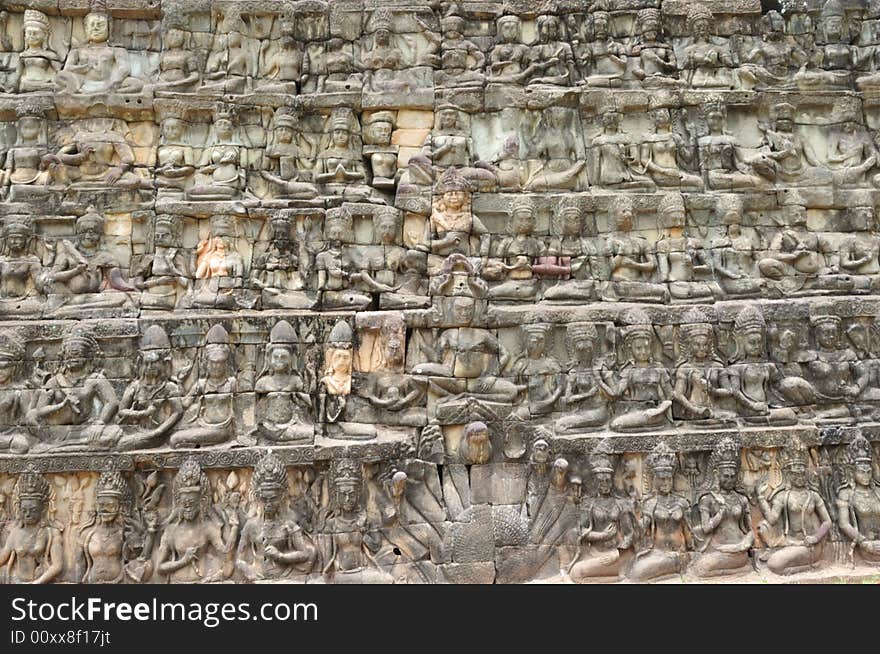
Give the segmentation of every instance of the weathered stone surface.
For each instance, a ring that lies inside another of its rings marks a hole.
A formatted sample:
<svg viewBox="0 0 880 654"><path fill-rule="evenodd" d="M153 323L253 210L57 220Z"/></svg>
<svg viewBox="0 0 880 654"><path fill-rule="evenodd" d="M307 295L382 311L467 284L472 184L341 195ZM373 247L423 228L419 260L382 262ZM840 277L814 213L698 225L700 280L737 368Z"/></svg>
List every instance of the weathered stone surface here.
<svg viewBox="0 0 880 654"><path fill-rule="evenodd" d="M133 0L17 0L0 13L0 565L5 582L499 583L812 578L855 566L854 577L880 563L880 228L880 70L876 6L827 0L763 12L759 1L500 2Z"/></svg>

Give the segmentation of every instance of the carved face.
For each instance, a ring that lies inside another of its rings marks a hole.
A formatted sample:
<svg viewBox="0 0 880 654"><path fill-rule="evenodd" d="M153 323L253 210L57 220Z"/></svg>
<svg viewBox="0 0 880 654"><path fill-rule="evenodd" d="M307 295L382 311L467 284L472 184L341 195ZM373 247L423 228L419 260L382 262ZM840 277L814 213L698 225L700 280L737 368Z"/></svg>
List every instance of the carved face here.
<svg viewBox="0 0 880 654"><path fill-rule="evenodd" d="M637 363L649 363L651 356L651 351L650 340L647 336L641 335L635 335L629 339L629 346L633 359Z"/></svg>
<svg viewBox="0 0 880 654"><path fill-rule="evenodd" d="M710 22L705 18L698 18L693 23L693 32L695 37L705 39L709 37L710 33Z"/></svg>
<svg viewBox="0 0 880 654"><path fill-rule="evenodd" d="M8 248L12 254L22 253L25 249L28 243L28 237L24 234L16 232L12 232L7 235L6 242Z"/></svg>
<svg viewBox="0 0 880 654"><path fill-rule="evenodd" d="M534 212L530 209L519 209L512 214L512 228L514 233L518 235L530 235L534 231L535 223Z"/></svg>
<svg viewBox="0 0 880 654"><path fill-rule="evenodd" d="M475 303L472 298L459 298L453 299L452 308L452 318L455 324L466 325L470 324L473 319L475 312Z"/></svg>
<svg viewBox="0 0 880 654"><path fill-rule="evenodd" d="M287 126L280 126L275 129L276 142L284 144L288 144L292 143L294 134L292 129Z"/></svg>
<svg viewBox="0 0 880 654"><path fill-rule="evenodd" d="M171 49L178 49L183 47L185 35L183 31L178 29L169 29L165 34L164 40L166 48Z"/></svg>
<svg viewBox="0 0 880 654"><path fill-rule="evenodd" d="M719 133L723 131L724 123L724 115L718 111L711 111L706 115L707 125L711 133Z"/></svg>
<svg viewBox="0 0 880 654"><path fill-rule="evenodd" d="M110 523L116 520L120 512L120 502L117 497L109 496L101 496L97 498L96 507L98 520L103 523Z"/></svg>
<svg viewBox="0 0 880 654"><path fill-rule="evenodd" d="M863 351L867 349L868 346L867 333L866 329L861 325L858 324L846 332L850 340L856 348Z"/></svg>
<svg viewBox="0 0 880 654"><path fill-rule="evenodd" d="M269 367L274 374L283 374L290 370L291 362L292 358L291 353L286 347L275 347L272 348L269 358Z"/></svg>
<svg viewBox="0 0 880 654"><path fill-rule="evenodd" d="M3 357L5 358L0 358L0 386L4 386L10 384L14 379L17 367L17 362L13 359Z"/></svg>
<svg viewBox="0 0 880 654"><path fill-rule="evenodd" d="M837 324L826 322L817 326L815 334L818 345L825 349L836 349L838 345L839 336Z"/></svg>
<svg viewBox="0 0 880 654"><path fill-rule="evenodd" d="M796 463L788 467L788 475L791 485L796 488L802 488L806 486L806 466L802 463Z"/></svg>
<svg viewBox="0 0 880 654"><path fill-rule="evenodd" d="M459 190L446 191L442 196L442 200L445 206L449 211L456 212L461 211L465 206L467 199L467 195L465 191Z"/></svg>
<svg viewBox="0 0 880 654"><path fill-rule="evenodd" d="M336 220L330 219L325 226L325 232L326 238L330 241L341 242L344 238L347 231L347 227L345 222L337 219Z"/></svg>
<svg viewBox="0 0 880 654"><path fill-rule="evenodd" d="M605 15L599 14L595 14L593 22L595 36L597 40L605 40L608 36L608 21Z"/></svg>
<svg viewBox="0 0 880 654"><path fill-rule="evenodd" d="M184 489L179 492L178 501L182 516L185 520L190 521L194 520L199 516L201 497L201 493L199 489Z"/></svg>
<svg viewBox="0 0 880 654"><path fill-rule="evenodd" d="M779 336L779 343L782 350L787 352L792 351L796 343L796 337L795 332L789 329L784 329Z"/></svg>
<svg viewBox="0 0 880 654"><path fill-rule="evenodd" d="M451 130L457 128L458 118L458 114L456 110L452 109L445 109L440 111L438 119L438 125L441 130Z"/></svg>
<svg viewBox="0 0 880 654"><path fill-rule="evenodd" d="M27 116L18 120L18 129L20 138L24 141L32 141L37 139L40 134L42 126L42 121L39 117Z"/></svg>
<svg viewBox="0 0 880 654"><path fill-rule="evenodd" d="M163 247L171 247L174 243L174 235L170 226L161 222L155 227L154 237L155 245Z"/></svg>
<svg viewBox="0 0 880 654"><path fill-rule="evenodd" d="M606 131L615 132L618 130L620 122L620 114L614 111L610 111L603 114L601 118L601 122Z"/></svg>
<svg viewBox="0 0 880 654"><path fill-rule="evenodd" d="M348 349L333 349L330 353L330 367L332 368L334 376L343 377L350 375L352 368L352 351Z"/></svg>
<svg viewBox="0 0 880 654"><path fill-rule="evenodd" d="M509 20L511 21L504 21L500 26L500 32L501 42L506 43L513 43L519 41L519 23L516 21Z"/></svg>
<svg viewBox="0 0 880 654"><path fill-rule="evenodd" d="M558 20L554 17L547 17L544 21L539 22L538 27L541 42L548 43L546 42L556 41L558 37L559 27Z"/></svg>
<svg viewBox="0 0 880 654"><path fill-rule="evenodd" d="M527 333L526 342L526 347L528 354L531 358L540 358L544 353L546 349L546 338L544 334L535 332Z"/></svg>
<svg viewBox="0 0 880 654"><path fill-rule="evenodd" d="M384 121L379 121L371 124L368 129L368 137L372 144L377 145L389 145L391 141L391 137L393 129L391 123Z"/></svg>
<svg viewBox="0 0 880 654"><path fill-rule="evenodd" d="M382 28L377 30L375 34L375 41L377 45L387 46L390 42L391 34L390 29Z"/></svg>
<svg viewBox="0 0 880 654"><path fill-rule="evenodd" d="M162 122L162 132L164 139L168 142L177 142L181 139L183 132L183 122L177 119L171 118Z"/></svg>
<svg viewBox="0 0 880 654"><path fill-rule="evenodd" d="M234 131L233 123L229 120L224 118L225 119L218 119L215 123L215 128L219 141L231 141Z"/></svg>
<svg viewBox="0 0 880 654"><path fill-rule="evenodd" d="M44 508L44 503L39 497L25 497L20 499L19 504L19 518L24 525L29 526L38 524L42 516Z"/></svg>
<svg viewBox="0 0 880 654"><path fill-rule="evenodd" d="M568 466L564 465L557 461L553 466L552 479L552 484L558 488L564 487L567 481L568 470Z"/></svg>
<svg viewBox="0 0 880 654"><path fill-rule="evenodd" d="M581 230L581 219L580 212L575 209L566 209L561 213L562 229L563 234L567 236L576 236L580 234Z"/></svg>
<svg viewBox="0 0 880 654"><path fill-rule="evenodd" d="M488 462L489 458L489 449L490 439L487 427L471 431L467 434L466 438L468 457L471 463L478 464L483 464Z"/></svg>
<svg viewBox="0 0 880 654"><path fill-rule="evenodd" d="M660 109L653 112L652 116L654 124L656 128L665 128L671 125L671 119L669 111L665 109Z"/></svg>
<svg viewBox="0 0 880 654"><path fill-rule="evenodd" d="M673 471L671 470L662 469L654 472L654 484L657 492L662 495L667 495L671 493L673 489Z"/></svg>
<svg viewBox="0 0 880 654"><path fill-rule="evenodd" d="M226 376L228 368L228 356L218 351L209 356L207 362L207 376L212 380L216 381L224 379Z"/></svg>
<svg viewBox="0 0 880 654"><path fill-rule="evenodd" d="M339 504L341 509L348 512L353 511L358 507L358 493L356 487L353 485L345 484L337 487L337 493Z"/></svg>
<svg viewBox="0 0 880 654"><path fill-rule="evenodd" d="M35 25L28 25L24 31L24 40L26 48L41 48L45 47L46 40L48 35L42 27Z"/></svg>
<svg viewBox="0 0 880 654"><path fill-rule="evenodd" d="M331 136L333 145L339 148L343 148L348 147L350 136L348 129L338 127L333 129Z"/></svg>
<svg viewBox="0 0 880 654"><path fill-rule="evenodd" d="M258 490L263 509L264 516L267 518L272 518L278 514L280 508L282 497L281 489L266 487L262 487Z"/></svg>
<svg viewBox="0 0 880 654"><path fill-rule="evenodd" d="M737 480L737 471L735 467L731 466L723 466L719 468L718 475L719 486L722 490L729 491L735 488Z"/></svg>
<svg viewBox="0 0 880 654"><path fill-rule="evenodd" d="M653 18L648 18L642 22L642 36L645 41L655 41L660 30L659 27L659 22Z"/></svg>
<svg viewBox="0 0 880 654"><path fill-rule="evenodd" d="M84 370L87 366L92 356L90 349L84 343L72 343L63 348L64 365L67 370L73 372L78 372Z"/></svg>
<svg viewBox="0 0 880 654"><path fill-rule="evenodd" d="M101 14L90 14L86 16L84 25L86 36L91 43L101 43L106 42L109 37L109 17Z"/></svg>
<svg viewBox="0 0 880 654"><path fill-rule="evenodd" d="M579 336L573 341L572 346L574 350L574 354L577 361L583 363L589 363L593 360L595 346L594 341L590 338L583 336Z"/></svg>
<svg viewBox="0 0 880 654"><path fill-rule="evenodd" d="M531 461L536 464L545 464L549 459L550 451L549 444L543 440L538 440L533 444L531 457Z"/></svg>
<svg viewBox="0 0 880 654"><path fill-rule="evenodd" d="M100 243L103 232L103 225L96 222L82 224L76 228L76 234L80 245L87 248L96 248Z"/></svg>
<svg viewBox="0 0 880 654"><path fill-rule="evenodd" d="M377 220L376 227L376 232L381 243L386 244L391 244L395 242L399 231L396 215L390 214L384 214Z"/></svg>
<svg viewBox="0 0 880 654"><path fill-rule="evenodd" d="M699 360L706 359L710 353L710 340L708 334L692 334L689 339L688 344L690 352L693 358Z"/></svg>
<svg viewBox="0 0 880 654"><path fill-rule="evenodd" d="M393 335L388 338L385 348L385 354L387 362L392 365L396 365L402 362L404 351L402 340L396 335Z"/></svg>
<svg viewBox="0 0 880 654"><path fill-rule="evenodd" d="M758 331L751 331L743 336L743 344L745 356L751 357L758 357L762 356L763 352L764 339L762 333Z"/></svg>
<svg viewBox="0 0 880 654"><path fill-rule="evenodd" d="M613 486L613 475L609 472L599 472L595 474L595 478L597 486L598 495L607 495L611 493Z"/></svg>
<svg viewBox="0 0 880 654"><path fill-rule="evenodd" d="M152 351L145 354L143 358L143 376L145 379L154 381L164 377L164 364L163 357L157 351Z"/></svg>
<svg viewBox="0 0 880 654"><path fill-rule="evenodd" d="M859 462L855 464L854 475L854 479L857 484L861 486L867 486L871 483L873 476L872 466L870 462Z"/></svg>
<svg viewBox="0 0 880 654"><path fill-rule="evenodd" d="M634 211L632 205L628 203L619 203L616 208L615 221L618 231L623 232L630 232L632 229L634 217Z"/></svg>
<svg viewBox="0 0 880 654"><path fill-rule="evenodd" d="M826 18L823 26L826 38L833 40L841 40L843 33L843 19L839 16L831 16Z"/></svg>

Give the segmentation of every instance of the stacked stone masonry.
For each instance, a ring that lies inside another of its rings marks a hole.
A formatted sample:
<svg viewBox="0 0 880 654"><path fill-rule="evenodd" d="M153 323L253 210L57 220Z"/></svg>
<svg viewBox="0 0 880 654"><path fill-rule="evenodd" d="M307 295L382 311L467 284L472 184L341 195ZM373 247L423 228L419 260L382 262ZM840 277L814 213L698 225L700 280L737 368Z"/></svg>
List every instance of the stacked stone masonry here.
<svg viewBox="0 0 880 654"><path fill-rule="evenodd" d="M7 583L293 582L298 583L491 583L813 578L877 574L880 540L880 2L850 0L762 3L757 0L496 0L448 2L409 0L3 0L0 18L0 573Z"/></svg>

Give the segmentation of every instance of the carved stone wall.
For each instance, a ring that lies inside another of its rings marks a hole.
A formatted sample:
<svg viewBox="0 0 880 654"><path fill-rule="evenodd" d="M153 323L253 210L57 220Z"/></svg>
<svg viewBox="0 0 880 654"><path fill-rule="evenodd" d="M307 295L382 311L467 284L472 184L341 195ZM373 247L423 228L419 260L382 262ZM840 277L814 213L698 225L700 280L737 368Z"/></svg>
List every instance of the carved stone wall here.
<svg viewBox="0 0 880 654"><path fill-rule="evenodd" d="M797 2L764 12L758 0L459 1L320 0L4 0L0 21L0 573L6 582L512 583L724 578L772 580L875 573L880 557L880 152L880 3L839 0Z"/></svg>

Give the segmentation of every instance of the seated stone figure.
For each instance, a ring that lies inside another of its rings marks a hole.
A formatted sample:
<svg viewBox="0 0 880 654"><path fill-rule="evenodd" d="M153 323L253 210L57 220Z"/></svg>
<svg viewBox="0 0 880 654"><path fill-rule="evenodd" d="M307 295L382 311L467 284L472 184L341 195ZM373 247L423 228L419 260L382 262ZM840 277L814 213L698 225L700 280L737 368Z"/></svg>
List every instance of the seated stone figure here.
<svg viewBox="0 0 880 654"><path fill-rule="evenodd" d="M64 95L73 94L92 95L123 91L131 75L131 66L128 52L123 48L113 47L108 44L111 18L107 10L99 9L86 15L84 19L84 31L87 40L85 44L73 47L67 56L63 69L56 74L56 84L58 93ZM133 85L136 89L143 86L143 80L136 80Z"/></svg>
<svg viewBox="0 0 880 654"><path fill-rule="evenodd" d="M2 230L2 245L0 245L0 314L13 315L33 315L41 312L45 305L45 288L46 280L41 259L36 253L36 242L33 224L24 216L8 216Z"/></svg>
<svg viewBox="0 0 880 654"><path fill-rule="evenodd" d="M151 325L143 334L140 345L138 378L132 381L124 392L118 413L118 418L124 434L115 448L121 451L143 449L163 445L178 423L183 413L181 399L182 391L173 378L171 360L171 343L164 329L158 325Z"/></svg>
<svg viewBox="0 0 880 654"><path fill-rule="evenodd" d="M305 292L305 282L300 264L300 248L293 235L290 216L280 213L273 216L269 226L269 243L265 252L256 258L251 275L251 284L261 291L261 301L263 308L279 308L292 309L311 308L316 301Z"/></svg>
<svg viewBox="0 0 880 654"><path fill-rule="evenodd" d="M75 242L66 239L59 241L48 278L53 285L54 298L50 303L51 309L56 316L79 315L86 310L126 310L134 307L135 302L130 294L138 290L123 275L120 264L112 254L102 249L105 222L103 217L95 211L93 207L89 207L84 215L77 219L75 227Z"/></svg>
<svg viewBox="0 0 880 654"><path fill-rule="evenodd" d="M310 442L314 439L313 412L312 400L302 378L297 371L295 348L300 339L288 321L281 320L272 328L266 350L264 368L258 377L254 389L257 395L256 426L248 437L247 442L259 440L274 443L285 444Z"/></svg>
<svg viewBox="0 0 880 654"><path fill-rule="evenodd" d="M87 328L76 326L65 335L61 345L59 369L45 383L29 413L28 421L33 425L39 441L31 451L80 451L112 449L122 434L120 427L113 423L119 408L118 396L101 368L99 345L94 335Z"/></svg>
<svg viewBox="0 0 880 654"><path fill-rule="evenodd" d="M188 413L184 417L179 429L170 437L170 445L175 448L214 445L232 440L241 421L240 407L236 397L238 390L238 381L235 374L232 348L229 335L221 325L216 324L207 332L201 362L204 370L182 401Z"/></svg>

